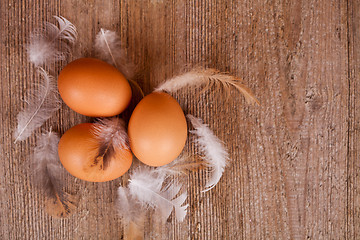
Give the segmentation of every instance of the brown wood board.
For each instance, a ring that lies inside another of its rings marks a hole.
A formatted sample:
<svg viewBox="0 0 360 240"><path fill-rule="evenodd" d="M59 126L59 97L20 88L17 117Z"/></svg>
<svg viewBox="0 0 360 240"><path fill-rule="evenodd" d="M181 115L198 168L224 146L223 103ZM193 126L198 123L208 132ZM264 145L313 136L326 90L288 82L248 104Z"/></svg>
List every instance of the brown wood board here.
<svg viewBox="0 0 360 240"><path fill-rule="evenodd" d="M190 113L203 119L220 139L224 141L230 153L231 161L218 185L208 193L200 193L207 174L202 170L190 174L188 186L188 215L183 223L177 223L173 217L164 226L149 214L145 228L145 239L360 239L360 162L359 158L360 138L360 87L359 83L360 3L351 0L269 1L254 0L234 1L163 1L159 0L83 1L19 1L1 0L0 5L1 112L0 217L0 239L126 239L121 222L115 210L116 189L128 176L106 183L90 183L79 180L66 173L62 176L67 191L79 195L80 203L75 213L67 219L56 219L48 216L43 207L44 197L32 184L29 157L36 144L35 136L39 130L24 142L14 144L12 135L16 125L16 116L25 104L22 100L27 90L34 91L32 84L40 81L33 65L29 63L25 47L31 32L45 21L54 22L53 15L62 15L76 25L80 38L73 50L72 59L94 56L93 46L96 33L102 28L118 31L129 57L140 69L139 84L147 94L159 83L185 69L196 66L212 67L239 76L253 90L262 105L248 106L241 95L233 91L230 99L220 99L217 92L206 92L199 95L193 90L184 91L174 95L183 107L185 113ZM75 113L64 104L61 109L43 126L43 130L51 128L62 133L74 125L91 119ZM195 147L190 141L185 150L195 153ZM59 64L55 66L59 70L64 66Z"/></svg>

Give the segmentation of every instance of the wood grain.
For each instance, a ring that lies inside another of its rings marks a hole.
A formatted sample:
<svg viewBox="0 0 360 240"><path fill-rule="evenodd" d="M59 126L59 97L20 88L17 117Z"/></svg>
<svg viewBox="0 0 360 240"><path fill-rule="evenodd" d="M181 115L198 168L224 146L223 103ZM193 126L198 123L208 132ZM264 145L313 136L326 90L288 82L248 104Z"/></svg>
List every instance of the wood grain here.
<svg viewBox="0 0 360 240"><path fill-rule="evenodd" d="M360 122L359 118L360 110L359 99L360 95L359 88L360 56L360 51L358 47L360 39L360 32L357 26L360 21L360 4L356 1L350 1L348 4L348 23L349 33L348 31L349 41L348 57L349 65L349 73L348 77L349 85L349 125L348 134L349 140L348 154L347 177L347 225L346 227L347 233L346 237L356 239L360 238L359 226L360 224L360 173L359 175L360 167L359 154L360 144Z"/></svg>
<svg viewBox="0 0 360 240"><path fill-rule="evenodd" d="M128 176L106 183L87 183L64 173L62 177L67 186L66 191L80 195L80 203L75 214L66 219L55 219L47 215L43 207L43 197L32 184L29 157L36 143L35 135L20 144L13 144L12 133L16 125L16 115L24 105L23 98L27 89L34 90L31 85L40 79L28 61L25 48L30 32L45 21L53 21L52 15L63 15L76 25L80 36L78 44L74 47L71 59L94 55L93 45L96 33L103 27L119 33L129 56L139 68L139 83L147 94L154 86L177 73L194 66L208 66L240 76L254 92L262 105L258 107L247 106L240 95L234 91L230 100L219 99L216 92L208 92L197 96L195 91L182 92L175 95L186 112L202 118L227 145L232 159L219 184L209 193L201 193L201 186L206 180L205 171L190 173L188 184L189 215L183 223L178 223L172 218L164 226L149 214L145 229L145 239L360 239L360 164L359 160L360 138L360 87L359 83L360 5L357 1L347 0L293 1L287 0L265 1L258 0L230 1L131 0L49 1L42 0L20 1L0 0L1 117L0 216L0 239L126 239L121 222L114 210L117 188ZM44 125L43 129L52 128L62 133L76 124L92 120L75 113L63 104L60 111ZM194 153L195 149L190 141L185 150ZM129 111L124 114L124 119L130 116ZM57 70L64 66L59 64Z"/></svg>

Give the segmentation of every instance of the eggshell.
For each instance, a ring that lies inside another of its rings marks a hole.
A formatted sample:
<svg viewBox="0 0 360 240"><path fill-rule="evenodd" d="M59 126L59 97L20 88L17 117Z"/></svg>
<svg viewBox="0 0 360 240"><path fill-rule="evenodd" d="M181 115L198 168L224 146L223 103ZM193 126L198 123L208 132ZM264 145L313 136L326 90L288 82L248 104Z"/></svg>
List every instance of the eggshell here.
<svg viewBox="0 0 360 240"><path fill-rule="evenodd" d="M180 106L176 100L168 94L161 92L155 92L148 95L140 101L134 110L131 116L128 127L128 133L130 141L131 150L138 159L144 163L151 166L161 166L169 163L177 158L182 151L185 145L187 137L187 125L185 116Z"/></svg>
<svg viewBox="0 0 360 240"><path fill-rule="evenodd" d="M127 172L132 163L132 154L130 150L126 149L118 150L114 156L110 159L106 168L102 168L100 164L95 164L95 159L99 150L99 144L94 135L91 131L92 127L92 123L84 123L75 126L68 130L61 138L58 147L58 151L60 160L65 169L71 174L77 178L92 182L103 182L115 179Z"/></svg>
<svg viewBox="0 0 360 240"><path fill-rule="evenodd" d="M131 88L128 82L123 75L113 66L103 61L92 58L80 58L68 64L60 73L58 79L58 86L59 92L63 100L70 108L79 113L87 116L96 117L105 117L117 115L127 108L130 102L132 94Z"/></svg>

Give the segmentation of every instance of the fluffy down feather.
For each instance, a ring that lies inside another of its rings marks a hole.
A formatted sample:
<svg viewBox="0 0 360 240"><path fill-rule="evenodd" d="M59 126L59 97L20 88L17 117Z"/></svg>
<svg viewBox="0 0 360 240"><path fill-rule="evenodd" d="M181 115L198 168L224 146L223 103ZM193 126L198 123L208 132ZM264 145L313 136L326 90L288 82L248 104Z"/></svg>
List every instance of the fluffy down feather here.
<svg viewBox="0 0 360 240"><path fill-rule="evenodd" d="M97 54L99 58L115 66L120 72L124 74L125 78L133 85L138 89L142 96L145 96L141 88L138 83L131 79L135 76L135 65L130 62L127 56L125 51L122 47L121 41L118 35L113 31L102 29L97 35L95 41L95 49Z"/></svg>
<svg viewBox="0 0 360 240"><path fill-rule="evenodd" d="M62 186L60 178L63 169L58 157L58 148L59 136L55 132L50 131L37 137L37 144L32 157L32 165L34 180L37 187L40 188L45 195L46 200L45 207L46 211L52 216L60 218L68 216L73 213L77 203L77 198L74 196L62 191Z"/></svg>
<svg viewBox="0 0 360 240"><path fill-rule="evenodd" d="M125 51L122 47L121 41L119 36L113 31L102 29L100 31L97 35L95 41L95 48L96 52L100 58L118 68L120 72L122 72L127 79L133 78L134 74L134 64L130 63L128 59Z"/></svg>
<svg viewBox="0 0 360 240"><path fill-rule="evenodd" d="M45 65L50 66L55 62L62 60L65 60L66 56L70 53L70 45L74 44L77 38L77 31L75 26L69 21L63 17L54 16L58 23L59 27L51 23L47 22L43 29L38 29L33 32L30 37L30 42L27 46L28 53L30 61L37 66L41 66ZM60 40L62 44L60 46L59 42Z"/></svg>
<svg viewBox="0 0 360 240"><path fill-rule="evenodd" d="M101 118L96 121L93 128L93 133L96 137L100 144L99 148L99 152L96 158L97 160L99 157L102 159L102 163L104 170L108 165L110 160L113 156L116 153L117 149L129 149L128 136L125 128L125 124L123 120L114 116L113 118Z"/></svg>

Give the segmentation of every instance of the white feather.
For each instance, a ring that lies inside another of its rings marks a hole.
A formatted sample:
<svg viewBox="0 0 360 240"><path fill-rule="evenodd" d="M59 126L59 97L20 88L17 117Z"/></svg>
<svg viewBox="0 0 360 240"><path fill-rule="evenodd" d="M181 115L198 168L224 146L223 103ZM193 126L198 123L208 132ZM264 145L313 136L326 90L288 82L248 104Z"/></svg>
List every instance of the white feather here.
<svg viewBox="0 0 360 240"><path fill-rule="evenodd" d="M183 205L187 197L187 192L182 193L179 197L175 197L180 191L182 185L172 182L165 185L166 175L162 174L157 174L151 169L147 167L138 167L130 176L129 185L130 193L134 199L137 199L142 205L150 207L160 212L161 218L165 221L167 220L174 208L177 221L183 221L186 215L187 211L188 204Z"/></svg>
<svg viewBox="0 0 360 240"><path fill-rule="evenodd" d="M30 37L30 42L27 47L29 58L31 62L37 66L41 66L45 65L50 66L54 63L61 60L65 60L66 56L70 53L70 44L74 44L77 38L77 31L75 26L69 21L63 17L54 16L58 23L59 27L51 23L47 23L43 29L38 29L33 32ZM63 40L61 46L58 42Z"/></svg>
<svg viewBox="0 0 360 240"><path fill-rule="evenodd" d="M194 69L184 74L176 76L166 81L158 86L155 90L156 92L163 91L173 93L181 89L186 88L197 88L201 86L206 85L204 90L208 90L214 85L218 87L220 86L226 91L226 95L230 97L230 87L233 87L239 91L244 95L246 101L251 104L255 103L259 104L258 100L254 96L250 89L243 84L241 82L239 78L232 76L227 74L221 73L217 70L213 69L203 69Z"/></svg>
<svg viewBox="0 0 360 240"><path fill-rule="evenodd" d="M211 170L212 175L209 179L206 184L206 188L203 192L209 191L211 189L218 183L224 171L226 165L229 158L229 154L223 145L220 139L218 139L210 129L203 123L201 119L188 114L187 117L190 121L195 129L196 130L190 131L197 136L195 142L200 150L204 155L203 159Z"/></svg>
<svg viewBox="0 0 360 240"><path fill-rule="evenodd" d="M38 72L43 76L43 83L41 84L35 85L35 90L32 95L29 90L27 97L24 101L28 104L25 109L18 113L17 118L18 124L16 129L14 133L15 142L24 140L30 136L34 130L40 127L47 120L51 117L53 113L59 109L61 105L53 78L43 69L39 67Z"/></svg>
<svg viewBox="0 0 360 240"><path fill-rule="evenodd" d="M121 41L119 36L114 32L109 30L101 29L97 35L95 41L95 48L96 52L101 59L113 65L118 68L121 73L123 73L126 79L131 79L134 75L134 64L130 63L128 59L125 51L122 47Z"/></svg>
<svg viewBox="0 0 360 240"><path fill-rule="evenodd" d="M55 217L66 217L70 215L76 207L77 198L76 197L67 193L62 190L61 174L64 170L60 162L58 155L58 148L59 136L50 130L49 132L40 135L37 139L37 144L32 157L32 162L33 174L36 186L40 188L45 195L46 199L46 209L49 214Z"/></svg>

